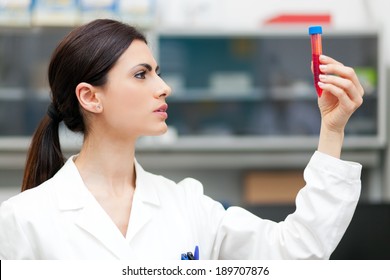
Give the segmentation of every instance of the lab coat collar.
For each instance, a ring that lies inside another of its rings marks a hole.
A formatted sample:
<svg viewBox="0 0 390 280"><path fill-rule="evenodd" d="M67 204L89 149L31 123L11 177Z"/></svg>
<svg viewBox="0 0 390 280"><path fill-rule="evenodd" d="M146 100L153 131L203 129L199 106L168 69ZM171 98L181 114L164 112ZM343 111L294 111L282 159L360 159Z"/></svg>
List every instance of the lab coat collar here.
<svg viewBox="0 0 390 280"><path fill-rule="evenodd" d="M60 210L74 210L82 208L85 206L85 199L90 195L74 162L74 155L67 160L65 164L51 180L58 186L57 198L58 204ZM136 193L138 197L142 202L153 205L158 206L160 205L160 200L156 191L154 180L155 175L146 172L135 158L136 182Z"/></svg>
<svg viewBox="0 0 390 280"><path fill-rule="evenodd" d="M73 160L74 156L67 160L63 167L51 180L57 188L57 194L58 206L61 211L79 210L80 213L75 221L76 224L88 232L101 242L106 247L119 259L132 259L136 258L131 247L130 242L152 218L160 203L156 188L155 176L147 172L135 161L136 179L136 188L133 199L133 203L126 237L125 239L111 219L87 189L77 168Z"/></svg>
<svg viewBox="0 0 390 280"><path fill-rule="evenodd" d="M140 199L145 203L151 204L157 206L161 205L160 204L160 200L156 190L156 184L159 184L153 179L157 176L145 171L135 158L136 181L136 192L138 192L139 196Z"/></svg>
<svg viewBox="0 0 390 280"><path fill-rule="evenodd" d="M132 240L141 230L153 217L160 205L160 200L156 189L158 182L154 180L155 175L149 173L144 170L139 163L135 159L136 181L136 187L133 199L133 203L131 213L129 225L126 236L126 240Z"/></svg>
<svg viewBox="0 0 390 280"><path fill-rule="evenodd" d="M57 190L56 194L57 196L58 206L60 210L75 210L83 208L85 205L85 201L88 195L88 191L85 186L81 176L73 160L75 156L73 156L68 159L64 165L55 175L52 179L50 179Z"/></svg>

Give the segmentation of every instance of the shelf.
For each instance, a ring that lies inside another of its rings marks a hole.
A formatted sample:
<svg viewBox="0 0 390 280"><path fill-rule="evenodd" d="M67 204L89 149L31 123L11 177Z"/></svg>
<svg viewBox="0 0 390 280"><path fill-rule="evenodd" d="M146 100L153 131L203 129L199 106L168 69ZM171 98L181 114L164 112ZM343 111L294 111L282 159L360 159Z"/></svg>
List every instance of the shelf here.
<svg viewBox="0 0 390 280"><path fill-rule="evenodd" d="M168 103L187 103L210 102L226 103L227 102L252 102L273 101L277 102L282 101L310 101L317 102L317 96L315 91L298 93L288 88L268 90L269 95L266 95L266 90L249 91L244 93L237 94L232 92L217 92L206 88L204 89L189 89L174 91L172 95L167 99ZM376 93L375 93L365 95L365 100L372 100L377 98Z"/></svg>
<svg viewBox="0 0 390 280"><path fill-rule="evenodd" d="M0 88L0 102L3 101L23 101L25 98L25 93L24 89L20 88Z"/></svg>
<svg viewBox="0 0 390 280"><path fill-rule="evenodd" d="M172 151L189 151L193 152L204 151L212 151L219 152L232 151L236 152L243 151L247 152L256 151L265 151L269 152L278 151L311 151L315 149L318 143L318 136L307 137L285 136L273 137L245 136L240 137L230 136L188 136L170 137L170 135L168 140L166 135L159 136L141 137L137 143L137 149L141 151L163 151L167 152ZM386 147L386 143L373 137L365 137L361 136L355 137L345 137L343 149L352 151L361 150L368 150L383 149ZM0 152L27 152L32 137L0 137ZM82 141L82 137L60 133L61 143L62 149L66 151L76 151L80 149Z"/></svg>
<svg viewBox="0 0 390 280"><path fill-rule="evenodd" d="M172 96L167 100L170 102L230 102L235 101L240 102L263 101L279 101L302 100L317 100L315 92L308 89L301 91L296 90L291 87L264 89L259 88L240 92L213 90L208 88L186 89L174 91Z"/></svg>
<svg viewBox="0 0 390 280"><path fill-rule="evenodd" d="M166 141L158 137L142 139L137 143L136 157L150 168L169 169L177 169L192 168L199 169L262 168L300 168L306 165L310 157L317 148L318 137L292 137L287 140L289 144L287 146L285 137L206 137L180 137L175 140ZM345 139L343 150L343 159L360 162L366 168L380 166L381 150L385 148L384 143L379 143L373 139L360 137ZM1 137L0 142L0 169L22 169L25 163L25 157L31 140L27 137ZM67 156L78 153L81 146L81 138L74 138L61 139L63 153Z"/></svg>

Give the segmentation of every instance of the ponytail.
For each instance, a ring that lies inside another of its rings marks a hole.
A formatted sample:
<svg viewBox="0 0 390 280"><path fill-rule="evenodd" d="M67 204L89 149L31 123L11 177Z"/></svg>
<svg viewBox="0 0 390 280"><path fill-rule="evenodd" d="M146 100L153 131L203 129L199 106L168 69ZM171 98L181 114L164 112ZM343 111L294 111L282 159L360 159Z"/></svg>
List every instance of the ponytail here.
<svg viewBox="0 0 390 280"><path fill-rule="evenodd" d="M48 113L42 120L34 134L32 140L27 156L27 158L21 191L23 191L37 186L49 179L64 165L64 158L61 150L58 131L60 120L52 115L52 104L49 108Z"/></svg>

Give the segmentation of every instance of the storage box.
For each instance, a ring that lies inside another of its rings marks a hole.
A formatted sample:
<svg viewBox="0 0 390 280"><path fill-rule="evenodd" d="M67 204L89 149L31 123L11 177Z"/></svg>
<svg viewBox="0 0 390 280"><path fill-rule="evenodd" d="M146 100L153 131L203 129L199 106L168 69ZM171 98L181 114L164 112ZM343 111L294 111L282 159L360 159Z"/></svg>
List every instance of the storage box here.
<svg viewBox="0 0 390 280"><path fill-rule="evenodd" d="M7 0L0 0L0 25L11 26L29 26L30 24L31 18L30 14L33 0L15 0L11 1Z"/></svg>
<svg viewBox="0 0 390 280"><path fill-rule="evenodd" d="M32 11L32 24L39 26L73 26L77 23L78 17L78 0L35 0Z"/></svg>
<svg viewBox="0 0 390 280"><path fill-rule="evenodd" d="M255 171L249 172L244 175L243 200L243 204L291 204L295 202L295 199L298 192L305 184L303 177L303 171L290 170L286 171L282 170L283 171Z"/></svg>

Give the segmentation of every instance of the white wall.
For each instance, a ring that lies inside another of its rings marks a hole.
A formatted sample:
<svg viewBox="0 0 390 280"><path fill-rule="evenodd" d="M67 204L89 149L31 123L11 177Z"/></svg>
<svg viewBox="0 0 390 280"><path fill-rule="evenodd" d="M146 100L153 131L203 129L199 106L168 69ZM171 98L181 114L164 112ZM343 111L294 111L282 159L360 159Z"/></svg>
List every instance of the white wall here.
<svg viewBox="0 0 390 280"><path fill-rule="evenodd" d="M206 27L234 29L247 29L259 28L263 25L264 21L280 13L321 13L325 12L330 14L332 18L332 27L344 29L348 28L361 29L371 25L384 29L384 38L386 49L390 44L390 18L387 14L390 9L390 0L159 0L159 17L162 26L190 28L193 27ZM386 63L390 67L390 56L388 56Z"/></svg>

